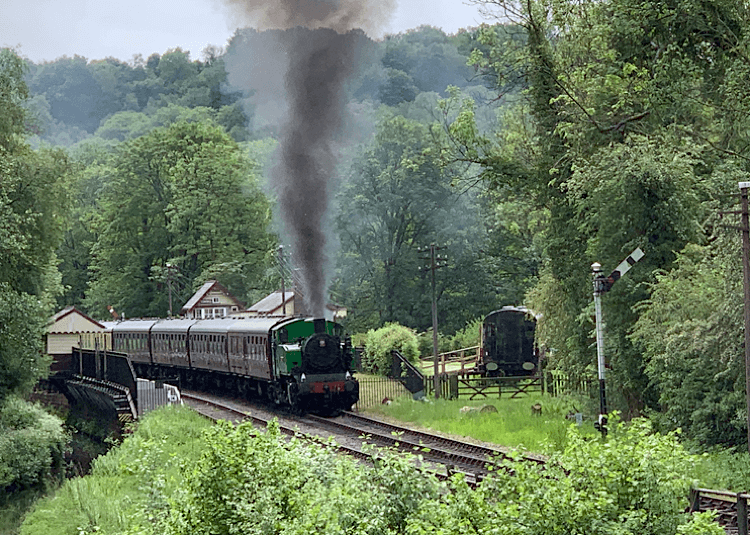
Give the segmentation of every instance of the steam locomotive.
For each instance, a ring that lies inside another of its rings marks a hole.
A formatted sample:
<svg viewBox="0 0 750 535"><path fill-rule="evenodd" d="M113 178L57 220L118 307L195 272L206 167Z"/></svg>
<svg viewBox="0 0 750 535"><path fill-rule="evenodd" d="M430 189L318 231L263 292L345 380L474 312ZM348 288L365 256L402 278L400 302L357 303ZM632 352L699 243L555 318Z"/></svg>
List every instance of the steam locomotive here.
<svg viewBox="0 0 750 535"><path fill-rule="evenodd" d="M205 319L138 319L117 322L112 328L112 350L128 353L139 377L159 378L178 377L182 383L193 386L219 388L249 396L259 396L298 411L333 412L350 407L359 400L359 384L352 374L352 345L349 337L345 336L341 325L324 319L270 316L260 317Z"/></svg>
<svg viewBox="0 0 750 535"><path fill-rule="evenodd" d="M535 332L536 322L534 317L525 307L518 307L506 306L487 315L484 319L481 327L480 340L480 362L478 370L481 374L488 376L529 376L537 373L539 364L539 357L537 348L535 344Z"/></svg>

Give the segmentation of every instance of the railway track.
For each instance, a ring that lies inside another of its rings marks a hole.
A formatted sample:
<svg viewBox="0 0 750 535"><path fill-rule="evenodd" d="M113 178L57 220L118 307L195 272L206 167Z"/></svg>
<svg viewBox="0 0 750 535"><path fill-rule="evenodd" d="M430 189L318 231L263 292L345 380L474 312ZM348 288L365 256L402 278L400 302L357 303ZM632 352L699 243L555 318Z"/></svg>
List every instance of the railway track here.
<svg viewBox="0 0 750 535"><path fill-rule="evenodd" d="M209 395L193 393L183 391L181 395L183 402L201 414L214 421L225 420L235 423L250 421L254 426L265 427L277 416L270 414L255 415L251 413L258 408L232 401L222 400ZM297 426L293 427L279 421L279 431L289 437L300 437L317 443L326 448L332 447L329 443L322 441L317 436L301 432ZM341 445L336 445L334 450L366 461L372 461L371 456L357 449Z"/></svg>
<svg viewBox="0 0 750 535"><path fill-rule="evenodd" d="M418 454L427 463L442 466L447 472L464 472L469 480L478 481L490 473L487 465L495 465L500 460L509 458L504 451L474 444L389 423L350 412L345 412L341 417L334 419L323 418L313 415L305 415L304 420L313 422L321 428L339 430L347 436L365 436L367 441L380 446L392 448L402 452ZM544 459L529 456L527 459L542 464Z"/></svg>
<svg viewBox="0 0 750 535"><path fill-rule="evenodd" d="M274 412L241 400L226 400L203 394L183 392L182 397L187 404L199 412L214 420L223 419L235 422L250 420L257 426L265 426L273 419L278 420L281 432L290 436L296 436L324 444L330 436L334 438L337 451L371 462L378 453L365 445L372 445L415 455L419 467L432 473L442 480L457 472L463 473L469 483L475 485L490 473L487 466L507 457L503 451L468 443L391 424L349 412L338 418L324 418L313 415L297 416Z"/></svg>

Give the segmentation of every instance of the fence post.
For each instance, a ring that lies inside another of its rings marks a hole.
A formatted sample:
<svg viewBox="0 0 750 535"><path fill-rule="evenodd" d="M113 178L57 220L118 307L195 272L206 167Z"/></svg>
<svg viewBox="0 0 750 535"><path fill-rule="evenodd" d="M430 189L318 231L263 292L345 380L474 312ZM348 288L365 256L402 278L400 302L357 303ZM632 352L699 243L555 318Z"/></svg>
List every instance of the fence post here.
<svg viewBox="0 0 750 535"><path fill-rule="evenodd" d="M700 493L698 489L692 488L690 490L689 498L690 508L689 512L700 512Z"/></svg>
<svg viewBox="0 0 750 535"><path fill-rule="evenodd" d="M450 399L458 399L458 376L456 375L449 376L450 395Z"/></svg>
<svg viewBox="0 0 750 535"><path fill-rule="evenodd" d="M748 495L741 493L737 493L737 517L738 531L739 535L748 535L748 505L747 501Z"/></svg>

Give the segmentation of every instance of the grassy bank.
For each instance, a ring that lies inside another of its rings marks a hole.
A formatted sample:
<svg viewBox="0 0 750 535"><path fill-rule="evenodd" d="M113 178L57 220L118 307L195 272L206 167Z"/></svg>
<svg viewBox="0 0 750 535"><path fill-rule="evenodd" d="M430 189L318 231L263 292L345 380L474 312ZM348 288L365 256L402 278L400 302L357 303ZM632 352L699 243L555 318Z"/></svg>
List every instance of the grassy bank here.
<svg viewBox="0 0 750 535"><path fill-rule="evenodd" d="M415 401L408 397L399 398L389 405L379 404L367 410L369 414L415 424L421 427L471 438L519 450L544 454L564 450L571 427L576 425L567 416L582 404L572 399L561 398L540 395L516 399L487 400L481 401L451 400L437 400ZM689 476L694 479L698 487L727 490L735 492L746 491L750 477L750 456L744 448L737 447L726 449L716 448L707 452L701 450L701 444L688 444L685 449L694 453L690 459L691 468ZM577 429L581 436L596 440L601 435L594 429L592 420L588 417ZM542 415L532 415L531 406L537 404L542 406ZM481 412L481 407L493 407L498 412Z"/></svg>
<svg viewBox="0 0 750 535"><path fill-rule="evenodd" d="M309 532L373 535L404 533L441 533L445 535L485 535L499 531L509 534L546 535L553 533L583 533L601 535L624 532L648 535L722 533L706 515L688 518L683 515L691 480L688 473L691 459L673 436L654 435L643 419L628 427L614 421L608 442L603 443L596 437L582 436L573 425L567 428L567 447L553 456L554 461L542 469L534 463L514 463L512 472L501 470L472 491L460 475L444 483L412 469L411 460L382 451L379 461L368 467L316 446L283 440L275 424L262 434L246 423L236 427L224 421L206 431L210 423L187 410L168 408L150 413L123 443L95 462L90 476L68 481L54 497L41 500L21 528L21 535L115 535L195 535L201 533L271 533L298 535ZM442 405L460 408L459 403L419 403L423 409ZM488 413L463 413L466 421L483 419Z"/></svg>
<svg viewBox="0 0 750 535"><path fill-rule="evenodd" d="M476 401L458 400L436 400L414 401L408 397L402 397L388 405L380 405L370 408L368 412L444 432L468 437L509 447L541 453L553 450L560 450L565 446L568 429L575 423L566 417L575 410L573 400L542 395L535 395L516 399L496 399ZM585 419L579 429L585 436L593 436L597 434L590 419ZM534 405L541 406L541 414L531 412Z"/></svg>
<svg viewBox="0 0 750 535"><path fill-rule="evenodd" d="M202 450L203 431L211 425L209 421L187 408L174 406L161 409L157 417L144 419L139 422L136 432L120 445L94 461L91 473L87 477L70 479L54 494L40 500L21 526L20 535L83 535L97 531L108 533L122 533L136 526L148 524L150 520L144 516L145 509L156 515L167 507L163 496L169 496L184 483L185 471L184 461L188 459L192 462L199 458Z"/></svg>

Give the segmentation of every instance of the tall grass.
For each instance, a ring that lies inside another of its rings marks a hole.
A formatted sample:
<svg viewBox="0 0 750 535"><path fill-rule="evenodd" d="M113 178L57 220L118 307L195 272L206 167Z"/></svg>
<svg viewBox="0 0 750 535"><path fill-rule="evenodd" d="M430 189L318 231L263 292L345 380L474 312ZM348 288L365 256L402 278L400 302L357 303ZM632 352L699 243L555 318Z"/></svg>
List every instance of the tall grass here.
<svg viewBox="0 0 750 535"><path fill-rule="evenodd" d="M146 510L151 517L166 510L166 498L184 483L185 464L200 457L202 450L202 432L210 425L209 421L189 409L171 406L153 412L140 421L134 433L126 438L123 443L95 460L90 476L69 480L52 496L40 500L21 526L20 535L83 535L94 532L121 533L140 525L149 525L151 521L143 515Z"/></svg>
<svg viewBox="0 0 750 535"><path fill-rule="evenodd" d="M45 494L46 489L36 488L4 494L0 493L0 535L17 535L21 522L25 514L32 508L34 503Z"/></svg>
<svg viewBox="0 0 750 535"><path fill-rule="evenodd" d="M568 430L575 423L565 416L574 411L575 400L567 398L555 398L541 394L517 399L467 400L436 400L414 401L408 398L399 398L391 404L372 407L368 412L385 416L440 431L531 452L543 453L564 448ZM585 434L596 435L592 420L584 420L580 430ZM540 415L532 414L532 406L537 404L542 406ZM481 408L492 406L497 412L490 412ZM463 409L468 406L471 410Z"/></svg>

